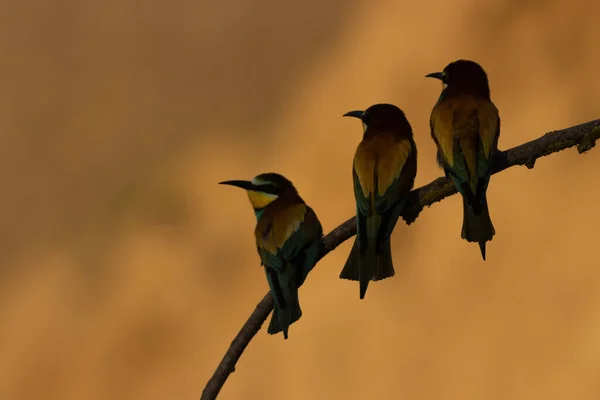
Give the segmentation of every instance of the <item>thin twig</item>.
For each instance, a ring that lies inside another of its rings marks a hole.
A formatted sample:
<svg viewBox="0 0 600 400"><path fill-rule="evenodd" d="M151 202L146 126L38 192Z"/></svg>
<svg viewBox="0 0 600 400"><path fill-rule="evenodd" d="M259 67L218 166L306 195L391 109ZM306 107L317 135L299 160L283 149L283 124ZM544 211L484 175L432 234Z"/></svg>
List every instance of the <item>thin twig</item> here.
<svg viewBox="0 0 600 400"><path fill-rule="evenodd" d="M596 140L600 138L600 119L561 130L550 132L539 138L502 152L496 158L493 173L497 173L516 165L524 165L531 169L539 158L576 146L579 153L583 153L594 147ZM216 398L228 377L234 370L237 362L249 343L259 330L273 308L273 298L268 292L257 306L231 344L225 355L207 384L202 393L201 400L212 400ZM425 206L430 206L458 192L453 183L444 177L440 177L428 184L411 192L409 201L402 216L408 225L414 222ZM322 258L356 233L356 223L353 216L324 237L320 254Z"/></svg>

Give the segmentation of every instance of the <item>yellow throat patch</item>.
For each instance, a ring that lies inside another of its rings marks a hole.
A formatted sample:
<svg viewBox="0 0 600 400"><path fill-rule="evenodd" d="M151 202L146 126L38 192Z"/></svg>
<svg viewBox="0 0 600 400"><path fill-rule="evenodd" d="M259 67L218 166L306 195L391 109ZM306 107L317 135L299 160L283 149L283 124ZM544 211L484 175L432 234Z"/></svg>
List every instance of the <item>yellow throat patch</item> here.
<svg viewBox="0 0 600 400"><path fill-rule="evenodd" d="M271 194L263 192L248 190L247 193L249 199L254 209L260 209L264 208L270 204L279 197L275 194Z"/></svg>

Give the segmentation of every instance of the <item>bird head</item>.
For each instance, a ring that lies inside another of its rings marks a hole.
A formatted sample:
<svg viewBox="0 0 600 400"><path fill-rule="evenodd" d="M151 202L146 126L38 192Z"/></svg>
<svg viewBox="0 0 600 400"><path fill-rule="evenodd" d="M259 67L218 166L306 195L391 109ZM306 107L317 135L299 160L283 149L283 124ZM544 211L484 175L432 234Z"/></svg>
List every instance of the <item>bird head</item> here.
<svg viewBox="0 0 600 400"><path fill-rule="evenodd" d="M447 65L442 72L431 73L425 76L442 80L443 90L451 90L457 92L468 92L479 95L483 97L489 98L490 92L487 74L484 70L478 63L468 60L457 60Z"/></svg>
<svg viewBox="0 0 600 400"><path fill-rule="evenodd" d="M274 173L264 173L256 176L250 181L238 180L234 180L219 182L219 184L235 186L246 190L250 201L255 211L262 210L272 203L277 199L282 196L289 193L296 193L296 189L290 181L282 175Z"/></svg>
<svg viewBox="0 0 600 400"><path fill-rule="evenodd" d="M360 119L363 124L364 133L370 128L375 129L404 129L408 128L408 132L412 132L410 125L403 111L395 105L382 103L373 105L363 111L359 110L347 112L343 117L352 117Z"/></svg>

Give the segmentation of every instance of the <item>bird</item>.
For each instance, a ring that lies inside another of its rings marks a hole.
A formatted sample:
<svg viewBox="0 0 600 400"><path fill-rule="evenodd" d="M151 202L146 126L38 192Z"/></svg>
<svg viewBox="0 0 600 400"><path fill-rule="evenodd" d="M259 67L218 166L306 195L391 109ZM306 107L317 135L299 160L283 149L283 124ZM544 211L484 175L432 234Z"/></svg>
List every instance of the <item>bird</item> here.
<svg viewBox="0 0 600 400"><path fill-rule="evenodd" d="M250 181L240 180L223 181L218 184L234 186L245 189L257 220L254 234L258 254L265 272L271 294L274 300L274 307L268 330L269 335L283 332L284 339L288 339L289 326L300 319L302 313L298 296L298 288L302 285L319 258L319 253L323 232L322 226L313 209L306 204L290 180L278 173L261 173Z"/></svg>
<svg viewBox="0 0 600 400"><path fill-rule="evenodd" d="M377 281L392 277L395 273L392 259L390 237L407 202L409 193L413 186L417 170L417 150L411 126L403 111L394 104L373 104L365 110L350 111L343 116L361 119L363 126L363 137L355 152L352 169L356 207L357 234L349 256L340 274L341 279L359 281L359 291L360 299L364 299L370 280Z"/></svg>
<svg viewBox="0 0 600 400"><path fill-rule="evenodd" d="M431 135L437 147L437 161L447 177L452 179L463 200L463 222L461 236L465 241L478 243L483 260L486 261L486 242L491 241L496 232L490 216L487 201L487 191L495 158L499 154L498 143L500 132L500 118L498 109L491 100L487 74L479 64L473 61L461 59L450 63L440 72L431 73L425 76L441 80L443 89L430 115L430 125Z"/></svg>

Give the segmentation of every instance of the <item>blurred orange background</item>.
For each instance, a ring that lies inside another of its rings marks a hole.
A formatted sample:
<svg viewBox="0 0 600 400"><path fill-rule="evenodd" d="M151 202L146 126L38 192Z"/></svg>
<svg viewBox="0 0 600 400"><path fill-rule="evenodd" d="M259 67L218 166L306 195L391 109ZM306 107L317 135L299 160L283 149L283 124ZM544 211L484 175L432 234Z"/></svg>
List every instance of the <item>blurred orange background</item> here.
<svg viewBox="0 0 600 400"><path fill-rule="evenodd" d="M559 129L600 117L597 101L600 91L597 14L600 4L592 1L474 0L412 2L343 0L286 2L272 0L215 2L184 0L160 1L6 0L0 7L0 187L0 398L4 400L197 399L234 336L268 288L251 238L255 220L244 192L216 184L224 179L249 179L260 172L277 171L289 177L329 231L354 213L350 162L361 135L361 125L340 115L379 102L392 102L405 110L414 130L419 152L417 187L440 176L428 127L429 113L441 90L440 83L423 77L460 57L478 60L489 73L493 99L502 116L501 148L505 149ZM492 178L488 197L497 235L488 246L488 262L482 262L477 246L460 240L462 204L456 195L424 211L414 225L398 224L392 239L397 277L371 285L366 300L359 301L358 285L337 279L350 248L350 240L321 262L301 289L302 319L291 327L289 340L259 331L220 394L220 399L600 399L600 271L594 250L598 246L600 149L580 157L574 149L537 161L535 169L513 168Z"/></svg>

